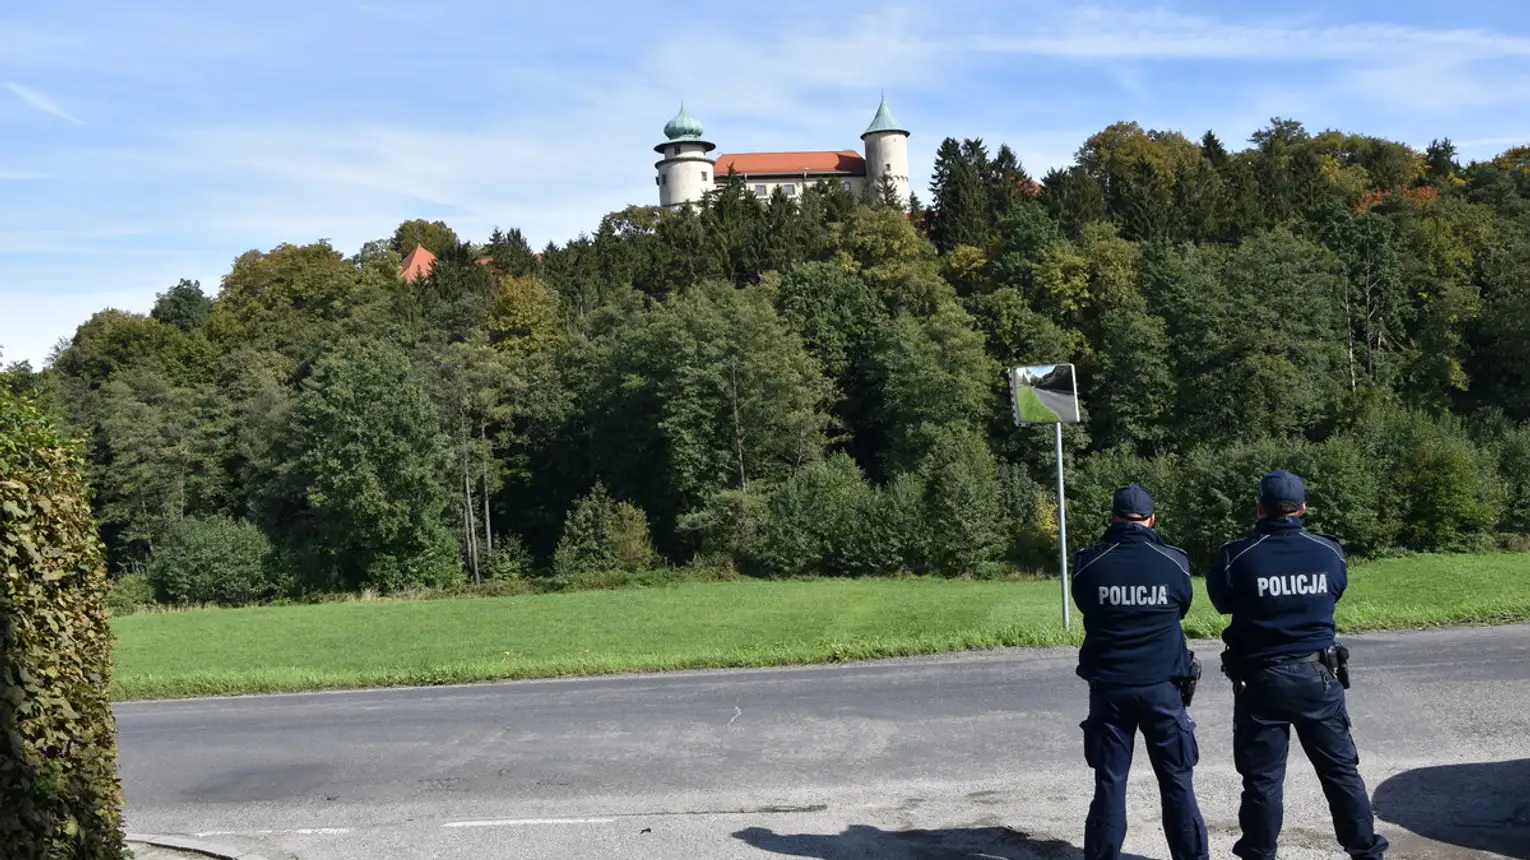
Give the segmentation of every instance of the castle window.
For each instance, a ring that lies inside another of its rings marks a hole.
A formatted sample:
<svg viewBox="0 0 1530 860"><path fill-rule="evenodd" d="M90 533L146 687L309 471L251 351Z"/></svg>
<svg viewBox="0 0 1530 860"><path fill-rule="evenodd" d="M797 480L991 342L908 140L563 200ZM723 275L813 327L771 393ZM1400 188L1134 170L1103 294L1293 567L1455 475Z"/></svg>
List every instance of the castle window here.
<svg viewBox="0 0 1530 860"><path fill-rule="evenodd" d="M754 192L757 196L762 197L766 195L767 191L766 185L759 184L754 187Z"/></svg>
<svg viewBox="0 0 1530 860"><path fill-rule="evenodd" d="M663 184L667 185L667 173L663 178Z"/></svg>
<svg viewBox="0 0 1530 860"><path fill-rule="evenodd" d="M785 194L788 196L794 196L796 192L796 188L794 184L785 184L784 187Z"/></svg>
<svg viewBox="0 0 1530 860"><path fill-rule="evenodd" d="M842 181L842 189L847 192L851 191L851 182L847 180Z"/></svg>
<svg viewBox="0 0 1530 860"><path fill-rule="evenodd" d="M708 181L708 171L702 171L701 176L701 180L704 182Z"/></svg>

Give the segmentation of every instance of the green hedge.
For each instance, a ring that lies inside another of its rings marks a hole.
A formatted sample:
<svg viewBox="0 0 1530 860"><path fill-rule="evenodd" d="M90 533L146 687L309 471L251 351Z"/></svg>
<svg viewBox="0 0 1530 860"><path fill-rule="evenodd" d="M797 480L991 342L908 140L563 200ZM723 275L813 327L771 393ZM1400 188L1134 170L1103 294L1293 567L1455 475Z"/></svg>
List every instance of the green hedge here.
<svg viewBox="0 0 1530 860"><path fill-rule="evenodd" d="M0 845L7 860L120 860L124 853L120 784L116 768L115 725L108 696L111 679L111 637L104 604L109 582L78 456L31 405L0 391Z"/></svg>

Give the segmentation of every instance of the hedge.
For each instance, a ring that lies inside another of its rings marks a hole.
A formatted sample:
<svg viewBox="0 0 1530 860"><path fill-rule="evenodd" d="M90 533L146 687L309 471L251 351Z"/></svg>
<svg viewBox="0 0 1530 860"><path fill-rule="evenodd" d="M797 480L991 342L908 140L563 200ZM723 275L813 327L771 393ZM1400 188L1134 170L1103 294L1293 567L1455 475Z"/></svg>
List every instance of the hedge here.
<svg viewBox="0 0 1530 860"><path fill-rule="evenodd" d="M6 860L121 860L124 854L120 783L116 765L116 728L109 700L112 640L106 614L107 573L78 454L30 404L0 390L0 841Z"/></svg>

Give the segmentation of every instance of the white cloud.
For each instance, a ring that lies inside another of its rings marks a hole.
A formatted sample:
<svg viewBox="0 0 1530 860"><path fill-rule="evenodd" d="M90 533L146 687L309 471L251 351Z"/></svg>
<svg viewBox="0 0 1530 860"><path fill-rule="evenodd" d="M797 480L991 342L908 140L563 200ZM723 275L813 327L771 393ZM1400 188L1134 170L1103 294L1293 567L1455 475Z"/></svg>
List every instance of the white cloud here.
<svg viewBox="0 0 1530 860"><path fill-rule="evenodd" d="M63 108L43 94L31 88L12 82L6 82L4 86L25 103L34 108L43 112L79 125L85 125L86 123Z"/></svg>

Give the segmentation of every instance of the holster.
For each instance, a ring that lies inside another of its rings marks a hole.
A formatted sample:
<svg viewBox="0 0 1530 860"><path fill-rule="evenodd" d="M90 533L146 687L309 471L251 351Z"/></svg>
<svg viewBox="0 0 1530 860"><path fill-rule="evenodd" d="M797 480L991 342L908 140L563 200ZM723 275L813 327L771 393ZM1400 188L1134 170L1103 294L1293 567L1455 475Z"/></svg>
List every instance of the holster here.
<svg viewBox="0 0 1530 860"><path fill-rule="evenodd" d="M1202 665L1198 658L1192 653L1190 657L1190 669L1187 675L1173 679L1172 683L1179 689L1184 707L1188 708L1192 703L1202 672Z"/></svg>
<svg viewBox="0 0 1530 860"><path fill-rule="evenodd" d="M1320 661L1335 677L1343 689L1350 689L1350 679L1348 669L1349 650L1341 642L1336 642L1333 646L1324 649L1320 654Z"/></svg>
<svg viewBox="0 0 1530 860"><path fill-rule="evenodd" d="M1246 687L1246 680L1241 665L1231 649L1224 649L1220 656L1222 673L1227 677L1232 684L1234 693L1241 693Z"/></svg>

